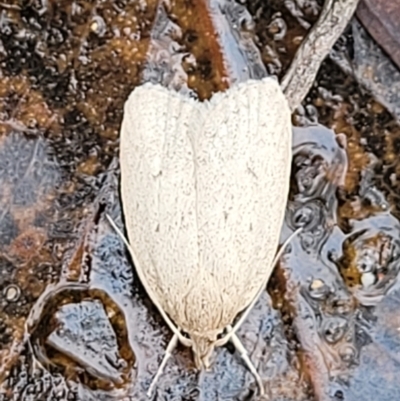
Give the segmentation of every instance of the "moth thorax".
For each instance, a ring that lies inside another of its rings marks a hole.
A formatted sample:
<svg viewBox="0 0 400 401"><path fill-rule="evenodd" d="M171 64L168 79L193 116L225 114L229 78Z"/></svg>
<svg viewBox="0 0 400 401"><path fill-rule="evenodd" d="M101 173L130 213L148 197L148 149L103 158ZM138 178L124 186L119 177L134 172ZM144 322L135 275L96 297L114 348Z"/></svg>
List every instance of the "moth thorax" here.
<svg viewBox="0 0 400 401"><path fill-rule="evenodd" d="M218 332L216 330L215 332L198 334L191 333L190 337L192 341L192 346L194 357L194 361L198 369L203 369L208 370L210 367L212 362L210 359L211 356L215 347L215 343L217 339Z"/></svg>

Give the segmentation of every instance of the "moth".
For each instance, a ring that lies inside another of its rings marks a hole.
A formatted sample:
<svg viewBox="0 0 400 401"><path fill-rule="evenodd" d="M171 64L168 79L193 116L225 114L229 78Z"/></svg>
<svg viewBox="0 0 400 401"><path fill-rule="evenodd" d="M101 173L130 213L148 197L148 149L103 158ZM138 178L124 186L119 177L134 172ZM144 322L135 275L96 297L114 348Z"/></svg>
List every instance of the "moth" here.
<svg viewBox="0 0 400 401"><path fill-rule="evenodd" d="M178 341L193 349L195 363L198 368L209 368L213 349L231 340L256 379L263 394L263 384L236 332L266 286L279 254L275 257L284 216L289 188L292 138L291 115L287 101L277 81L271 77L260 80L251 80L234 86L225 92L214 94L210 100L201 102L154 84L147 83L134 89L125 105L120 137L121 191L128 241L117 227L111 222L128 247L139 277L149 296L174 334L162 362L148 392L149 395Z"/></svg>

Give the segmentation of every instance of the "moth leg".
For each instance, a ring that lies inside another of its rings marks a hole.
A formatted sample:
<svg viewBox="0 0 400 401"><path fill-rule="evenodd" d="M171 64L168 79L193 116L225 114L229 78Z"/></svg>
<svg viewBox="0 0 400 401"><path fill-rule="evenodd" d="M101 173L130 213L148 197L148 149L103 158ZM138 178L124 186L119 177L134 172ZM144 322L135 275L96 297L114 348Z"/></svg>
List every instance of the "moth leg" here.
<svg viewBox="0 0 400 401"><path fill-rule="evenodd" d="M249 313L254 306L261 294L264 290L270 278L270 274L269 274L257 293L253 300L249 305L244 311L239 319L235 325L229 330L227 334L216 342L214 346L222 346L228 342L247 317ZM282 255L287 246L291 241L303 228L299 228L288 237L285 241L282 246L279 250L274 259L271 266L271 274L273 269Z"/></svg>
<svg viewBox="0 0 400 401"><path fill-rule="evenodd" d="M171 330L178 338L180 342L184 345L188 347L192 346L191 340L183 336L182 334L168 316L154 295L149 291L149 287L146 282L144 278L139 273L140 268L135 269L138 271L139 277L147 292L150 298L159 311L163 318L166 323ZM118 235L122 240L125 245L128 249L132 257L134 263L137 267L137 259L134 251L132 247L129 243L127 239L110 216L106 213L106 217L112 227Z"/></svg>
<svg viewBox="0 0 400 401"><path fill-rule="evenodd" d="M261 378L252 362L251 361L246 350L241 342L235 333L232 333L230 339L236 349L240 354L241 357L245 363L248 368L255 378L258 386L260 395L264 395L264 389L263 384ZM232 328L231 326L228 326L227 330L231 332Z"/></svg>
<svg viewBox="0 0 400 401"><path fill-rule="evenodd" d="M150 397L152 393L158 379L162 373L165 366L168 360L171 356L174 349L176 348L179 338L177 334L174 334L167 347L162 361L153 379L147 392L147 396Z"/></svg>

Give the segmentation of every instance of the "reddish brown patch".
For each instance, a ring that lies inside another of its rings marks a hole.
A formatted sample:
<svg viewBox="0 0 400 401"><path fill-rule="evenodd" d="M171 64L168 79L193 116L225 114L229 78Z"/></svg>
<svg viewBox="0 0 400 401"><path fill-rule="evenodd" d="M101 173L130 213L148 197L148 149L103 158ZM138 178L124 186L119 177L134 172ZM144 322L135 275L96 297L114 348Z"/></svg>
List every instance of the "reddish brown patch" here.
<svg viewBox="0 0 400 401"><path fill-rule="evenodd" d="M13 256L25 262L29 262L31 260L40 253L47 237L45 233L42 229L34 227L30 227L18 236L10 245L8 250L10 256Z"/></svg>

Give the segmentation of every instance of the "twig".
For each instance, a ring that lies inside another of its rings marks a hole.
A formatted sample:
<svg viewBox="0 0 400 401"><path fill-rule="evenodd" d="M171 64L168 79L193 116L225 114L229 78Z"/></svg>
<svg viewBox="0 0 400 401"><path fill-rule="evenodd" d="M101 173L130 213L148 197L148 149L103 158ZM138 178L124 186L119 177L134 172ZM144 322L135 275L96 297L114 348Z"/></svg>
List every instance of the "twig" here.
<svg viewBox="0 0 400 401"><path fill-rule="evenodd" d="M295 56L289 69L281 82L282 89L288 100L291 111L295 110L306 96L312 85L322 62L344 30L355 11L359 0L326 0L322 9L320 17L303 42L300 46Z"/></svg>

